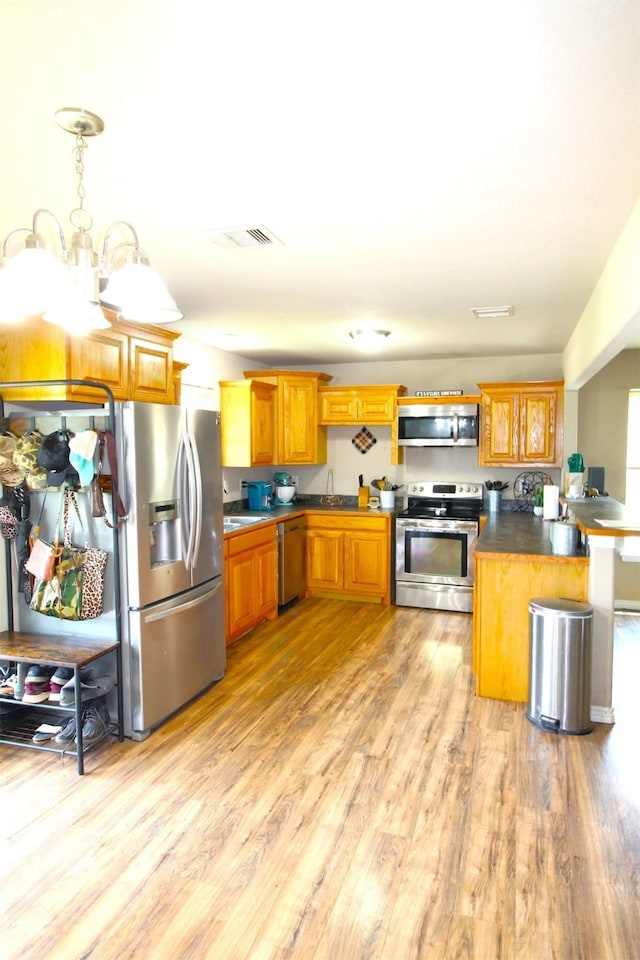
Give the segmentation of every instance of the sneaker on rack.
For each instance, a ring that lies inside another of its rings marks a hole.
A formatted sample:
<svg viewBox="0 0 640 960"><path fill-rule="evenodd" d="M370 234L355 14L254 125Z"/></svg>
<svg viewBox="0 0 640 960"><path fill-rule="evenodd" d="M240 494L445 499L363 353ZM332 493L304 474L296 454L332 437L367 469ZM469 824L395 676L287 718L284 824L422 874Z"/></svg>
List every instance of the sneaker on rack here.
<svg viewBox="0 0 640 960"><path fill-rule="evenodd" d="M51 677L49 683L49 700L56 703L60 703L60 696L63 686L73 678L73 670L70 668L59 667Z"/></svg>
<svg viewBox="0 0 640 960"><path fill-rule="evenodd" d="M42 681L37 681L31 680L27 677L24 688L24 693L22 698L23 702L30 703L39 703L49 699L49 679Z"/></svg>
<svg viewBox="0 0 640 960"><path fill-rule="evenodd" d="M69 744L75 739L76 733L76 721L75 716L71 716L66 722L60 731L55 736L55 743L64 745Z"/></svg>
<svg viewBox="0 0 640 960"><path fill-rule="evenodd" d="M0 697L11 698L15 698L15 689L18 684L18 674L12 674L1 681L0 686Z"/></svg>
<svg viewBox="0 0 640 960"><path fill-rule="evenodd" d="M65 725L66 721L62 719L55 723L44 723L40 724L33 735L32 739L35 744L45 743L60 733Z"/></svg>
<svg viewBox="0 0 640 960"><path fill-rule="evenodd" d="M80 682L80 689L81 703L104 695L110 691L113 687L115 682L113 676L109 675L105 675L97 678L85 678L81 675ZM73 677L61 688L59 702L61 706L69 707L75 705L75 677Z"/></svg>
<svg viewBox="0 0 640 960"><path fill-rule="evenodd" d="M33 664L29 667L26 675L25 682L33 682L37 683L49 681L53 673L55 668L50 666Z"/></svg>
<svg viewBox="0 0 640 960"><path fill-rule="evenodd" d="M96 743L104 737L109 732L110 720L109 711L104 698L95 700L86 707L83 714L82 735L83 749Z"/></svg>

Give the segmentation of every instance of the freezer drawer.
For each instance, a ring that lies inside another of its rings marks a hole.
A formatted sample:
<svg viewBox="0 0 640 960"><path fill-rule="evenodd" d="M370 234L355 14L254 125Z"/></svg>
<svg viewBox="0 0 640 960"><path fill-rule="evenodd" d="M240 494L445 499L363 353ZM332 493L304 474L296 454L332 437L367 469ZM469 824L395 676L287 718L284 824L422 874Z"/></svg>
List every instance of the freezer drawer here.
<svg viewBox="0 0 640 960"><path fill-rule="evenodd" d="M224 632L224 593L221 577L169 601L138 611L129 611L128 640L125 646L125 673L124 708L125 734L137 740L145 738L153 728L222 676L226 665L226 652Z"/></svg>

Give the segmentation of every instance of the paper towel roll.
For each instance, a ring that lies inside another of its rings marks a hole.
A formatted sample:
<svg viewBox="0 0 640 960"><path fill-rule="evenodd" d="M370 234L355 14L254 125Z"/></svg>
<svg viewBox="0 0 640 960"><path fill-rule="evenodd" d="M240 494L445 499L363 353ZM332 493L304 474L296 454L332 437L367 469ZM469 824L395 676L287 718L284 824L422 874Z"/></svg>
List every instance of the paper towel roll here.
<svg viewBox="0 0 640 960"><path fill-rule="evenodd" d="M559 486L551 484L546 484L543 488L543 520L557 520L559 513Z"/></svg>

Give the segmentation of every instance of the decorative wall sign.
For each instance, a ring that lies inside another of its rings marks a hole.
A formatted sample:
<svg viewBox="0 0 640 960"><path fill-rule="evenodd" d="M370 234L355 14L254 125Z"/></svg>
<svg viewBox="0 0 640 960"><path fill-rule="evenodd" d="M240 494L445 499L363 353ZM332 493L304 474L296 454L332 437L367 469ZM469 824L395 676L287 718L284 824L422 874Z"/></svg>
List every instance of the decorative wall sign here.
<svg viewBox="0 0 640 960"><path fill-rule="evenodd" d="M373 435L364 425L359 432L352 438L352 442L358 451L364 454L377 442L376 438Z"/></svg>
<svg viewBox="0 0 640 960"><path fill-rule="evenodd" d="M416 397L432 398L456 396L463 396L463 389L452 389L450 390L417 391L415 393Z"/></svg>

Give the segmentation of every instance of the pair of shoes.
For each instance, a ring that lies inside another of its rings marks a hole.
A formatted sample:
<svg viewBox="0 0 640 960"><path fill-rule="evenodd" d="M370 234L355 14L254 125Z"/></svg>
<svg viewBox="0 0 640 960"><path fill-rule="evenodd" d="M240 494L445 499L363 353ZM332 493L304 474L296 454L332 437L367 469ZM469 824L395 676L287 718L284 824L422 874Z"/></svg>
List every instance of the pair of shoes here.
<svg viewBox="0 0 640 960"><path fill-rule="evenodd" d="M54 668L40 665L32 665L28 671L25 680L23 697L23 701L29 703L39 703L49 699L51 677L54 672Z"/></svg>
<svg viewBox="0 0 640 960"><path fill-rule="evenodd" d="M113 676L107 675L96 678L80 676L80 691L81 703L104 695L110 691L113 687L115 682ZM70 707L75 704L76 690L75 677L73 677L60 689L59 702L61 706Z"/></svg>
<svg viewBox="0 0 640 960"><path fill-rule="evenodd" d="M105 699L97 699L83 709L82 720L82 731L83 749L97 742L108 732L110 724L110 715ZM74 740L77 744L77 733L75 716L69 718L64 726L55 737L55 743L62 745L68 745Z"/></svg>

